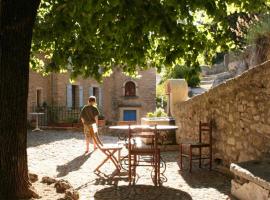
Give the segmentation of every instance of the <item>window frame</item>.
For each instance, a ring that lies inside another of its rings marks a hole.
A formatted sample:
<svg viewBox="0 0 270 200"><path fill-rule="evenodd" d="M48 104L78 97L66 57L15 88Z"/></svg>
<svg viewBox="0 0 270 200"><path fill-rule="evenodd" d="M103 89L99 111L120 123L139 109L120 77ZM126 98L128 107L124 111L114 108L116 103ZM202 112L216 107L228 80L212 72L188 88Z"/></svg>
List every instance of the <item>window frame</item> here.
<svg viewBox="0 0 270 200"><path fill-rule="evenodd" d="M137 86L136 82L129 80L125 82L123 86L123 96L126 97L137 97L138 95ZM131 89L135 90L130 93L132 94L128 94L127 91L128 90L133 90ZM131 86L128 88L127 87L127 83L128 84L132 85L132 89Z"/></svg>

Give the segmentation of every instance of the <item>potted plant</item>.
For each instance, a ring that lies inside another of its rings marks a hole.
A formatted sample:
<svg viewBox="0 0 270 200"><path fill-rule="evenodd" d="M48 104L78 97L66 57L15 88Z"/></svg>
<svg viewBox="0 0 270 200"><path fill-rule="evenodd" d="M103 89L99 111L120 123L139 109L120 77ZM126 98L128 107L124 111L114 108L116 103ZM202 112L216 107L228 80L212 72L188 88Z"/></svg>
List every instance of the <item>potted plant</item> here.
<svg viewBox="0 0 270 200"><path fill-rule="evenodd" d="M161 117L165 118L163 117L168 117L166 112L165 112L163 108L158 108L154 111L156 112L148 112L146 116L148 117L146 118L163 118Z"/></svg>
<svg viewBox="0 0 270 200"><path fill-rule="evenodd" d="M105 122L105 118L101 113L98 117L98 126L105 126L106 120Z"/></svg>

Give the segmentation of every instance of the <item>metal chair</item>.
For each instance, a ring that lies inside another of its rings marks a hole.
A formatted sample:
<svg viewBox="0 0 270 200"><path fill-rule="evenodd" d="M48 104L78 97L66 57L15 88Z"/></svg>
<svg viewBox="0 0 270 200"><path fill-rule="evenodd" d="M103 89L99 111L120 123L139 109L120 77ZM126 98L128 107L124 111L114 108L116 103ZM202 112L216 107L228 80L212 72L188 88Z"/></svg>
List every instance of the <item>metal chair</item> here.
<svg viewBox="0 0 270 200"><path fill-rule="evenodd" d="M140 132L145 130L131 130L130 126L129 124L128 145L128 170L129 184L131 184L131 182L135 183L136 173L136 167L139 166L152 166L154 174L153 173L152 179L154 183L155 186L159 184L160 182L160 149L158 149L157 144L157 133L156 128L154 133L148 132L144 133ZM139 147L136 143L134 138L139 138L137 137L143 138L141 137L148 138L153 138L154 144L154 145L147 148L148 147ZM147 160L141 158L144 157L147 156Z"/></svg>
<svg viewBox="0 0 270 200"><path fill-rule="evenodd" d="M192 168L192 161L195 160L199 160L199 165L200 169L201 167L202 160L206 160L205 159L209 160L209 168L211 171L212 165L212 122L206 123L199 122L199 132L198 137L199 135L198 141L190 142L184 142L180 143L179 148L180 146L180 170L184 169L183 168L183 157L185 157L189 159L189 171L191 174ZM202 154L202 149L208 149L208 154ZM193 150L196 149L198 150L197 156Z"/></svg>

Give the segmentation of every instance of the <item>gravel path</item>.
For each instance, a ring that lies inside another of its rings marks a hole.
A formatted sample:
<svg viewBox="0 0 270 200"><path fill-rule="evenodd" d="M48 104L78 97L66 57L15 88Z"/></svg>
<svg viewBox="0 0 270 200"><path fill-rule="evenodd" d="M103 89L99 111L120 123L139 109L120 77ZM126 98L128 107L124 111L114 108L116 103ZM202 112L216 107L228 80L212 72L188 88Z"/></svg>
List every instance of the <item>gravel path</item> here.
<svg viewBox="0 0 270 200"><path fill-rule="evenodd" d="M101 152L97 150L92 153L85 155L84 137L81 132L63 131L46 131L39 132L28 132L28 158L29 172L36 173L39 177L46 176L68 180L74 188L78 190L82 200L86 200L96 199L100 200L111 199L152 199L156 189L153 185L150 174L152 169L140 167L138 171L140 177L137 183L139 186L131 188L125 186L128 186L127 173L122 173L121 177L116 177L111 179L103 175L99 176L92 172L95 168L104 157ZM179 172L177 161L178 152L163 152L162 156L166 162L167 166L165 174L168 180L159 191L160 195L156 199L182 199L205 200L215 200L232 199L229 197L230 189L230 180L226 177L214 171L210 172L206 170L195 170L191 175L186 172ZM111 174L114 170L112 163L107 163L100 170L106 174ZM102 136L103 143L115 143L118 138L110 136ZM54 200L54 197L46 197L41 199ZM130 197L124 196L127 194L131 195Z"/></svg>

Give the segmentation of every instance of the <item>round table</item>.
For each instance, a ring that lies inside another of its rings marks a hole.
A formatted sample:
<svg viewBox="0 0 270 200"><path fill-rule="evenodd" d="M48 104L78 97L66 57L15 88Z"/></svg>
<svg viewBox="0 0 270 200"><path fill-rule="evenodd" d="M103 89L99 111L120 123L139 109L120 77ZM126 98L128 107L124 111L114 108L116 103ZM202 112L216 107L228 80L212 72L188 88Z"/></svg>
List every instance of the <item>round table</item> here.
<svg viewBox="0 0 270 200"><path fill-rule="evenodd" d="M34 112L29 114L36 116L36 125L35 129L31 130L34 131L42 131L39 127L39 122L38 124L39 116L44 114L45 113L38 112Z"/></svg>

